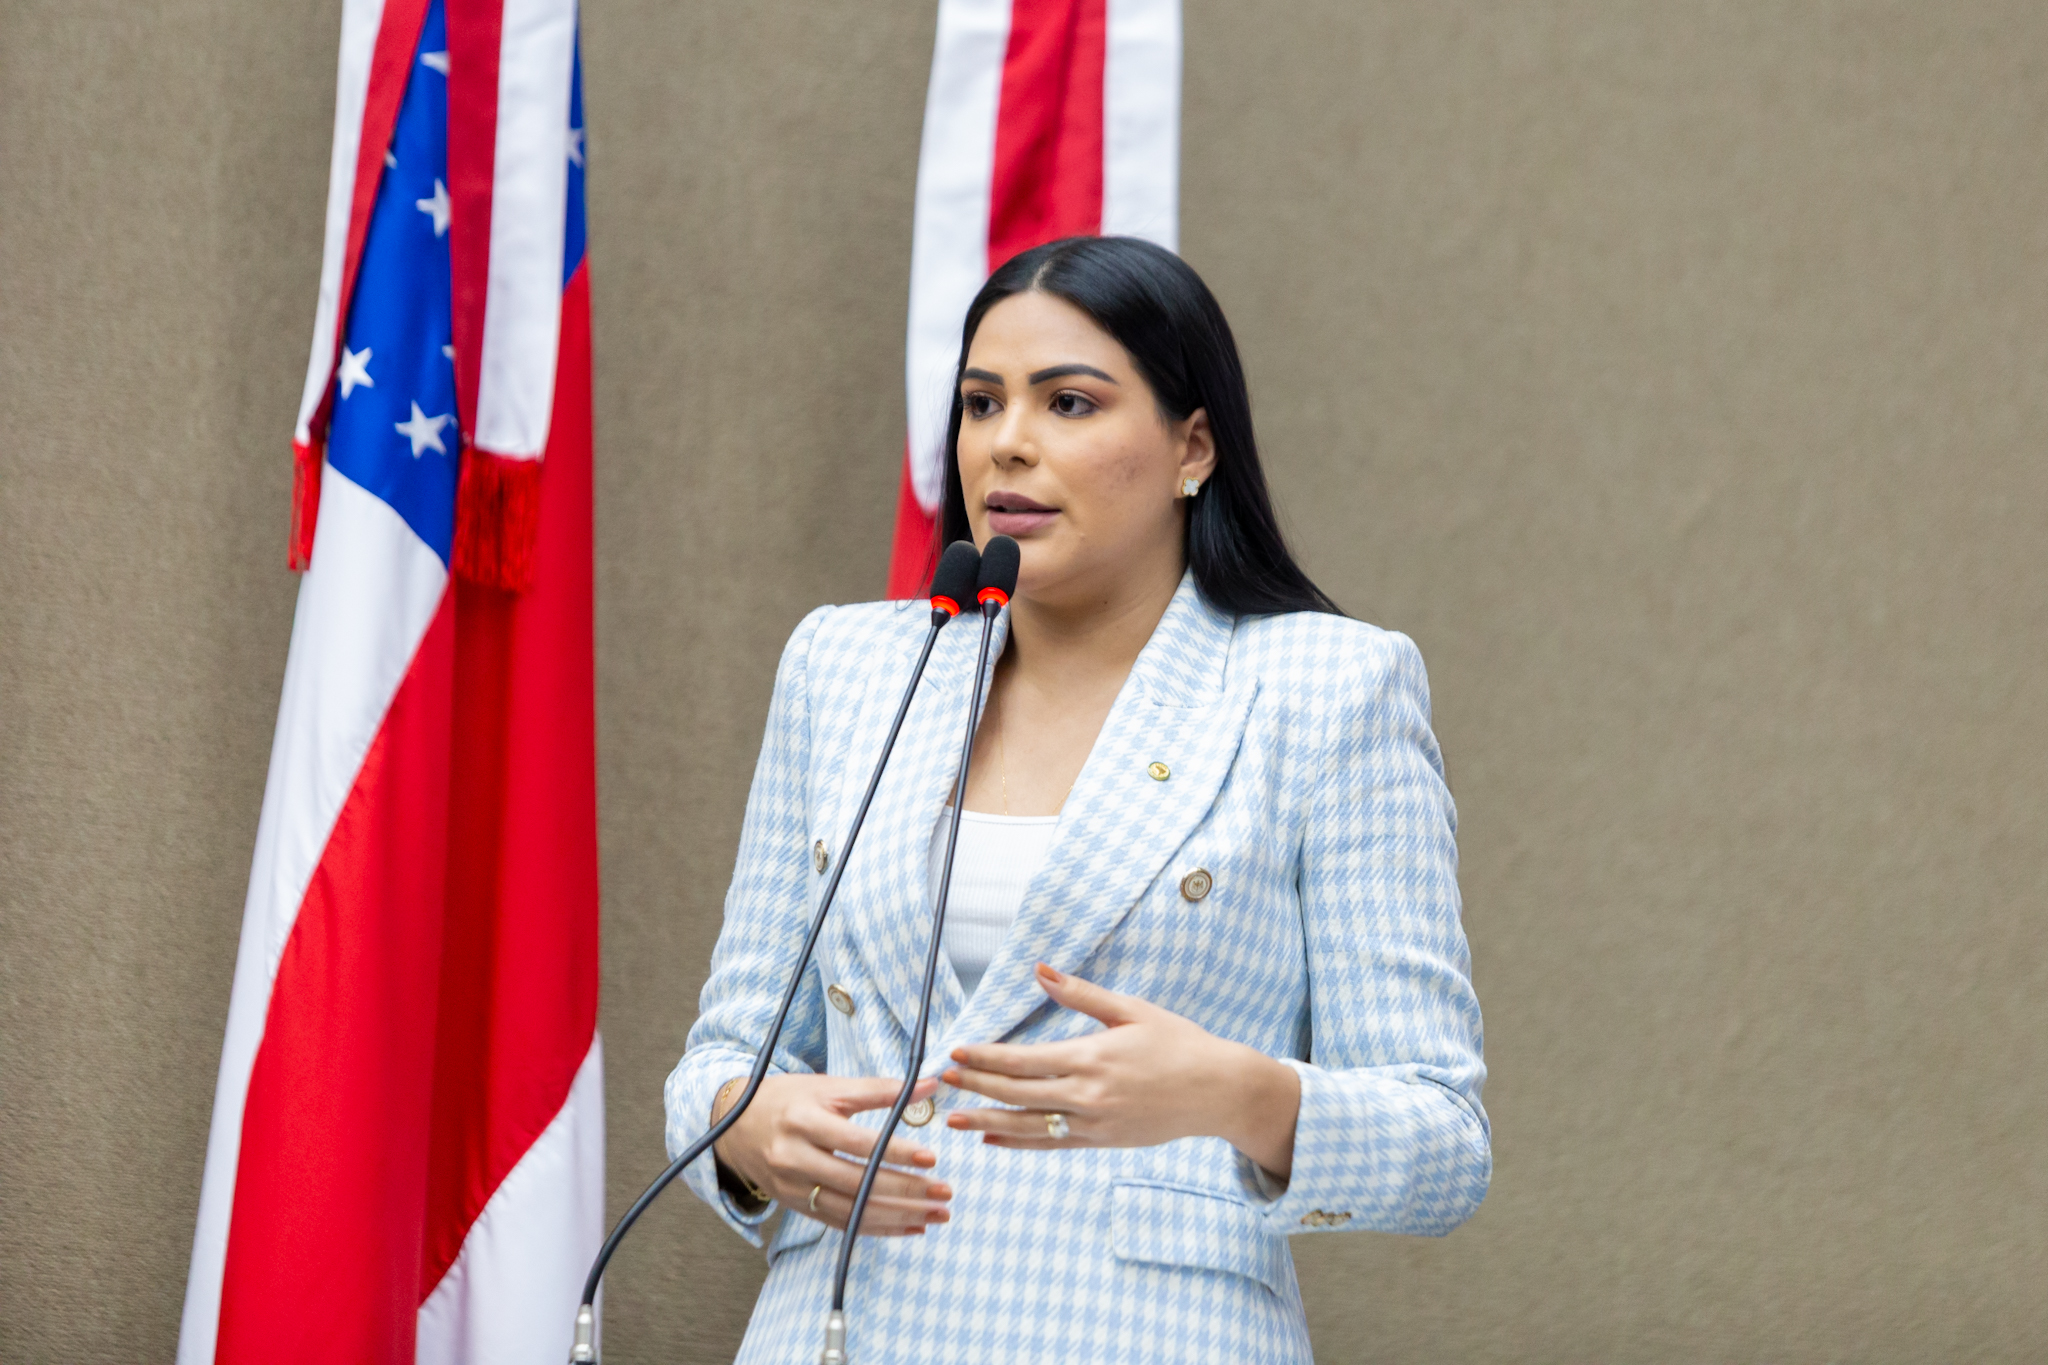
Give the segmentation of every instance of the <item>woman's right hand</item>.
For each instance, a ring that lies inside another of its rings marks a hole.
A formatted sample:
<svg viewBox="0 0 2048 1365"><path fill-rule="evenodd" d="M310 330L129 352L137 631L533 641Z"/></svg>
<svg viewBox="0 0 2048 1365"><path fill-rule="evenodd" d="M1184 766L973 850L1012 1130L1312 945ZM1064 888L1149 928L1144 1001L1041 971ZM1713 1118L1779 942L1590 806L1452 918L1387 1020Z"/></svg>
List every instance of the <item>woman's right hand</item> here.
<svg viewBox="0 0 2048 1365"><path fill-rule="evenodd" d="M779 1202L844 1230L877 1132L851 1122L852 1114L891 1106L901 1089L901 1079L792 1075L766 1076L755 1098L738 1122L715 1143L715 1159ZM895 1170L890 1167L930 1169L937 1164L934 1152L899 1135L890 1144L863 1216L862 1235L921 1235L928 1225L949 1221L950 1187L915 1170ZM715 1101L711 1121L714 1125L737 1098L737 1089ZM930 1079L918 1083L912 1101L932 1095L938 1083Z"/></svg>

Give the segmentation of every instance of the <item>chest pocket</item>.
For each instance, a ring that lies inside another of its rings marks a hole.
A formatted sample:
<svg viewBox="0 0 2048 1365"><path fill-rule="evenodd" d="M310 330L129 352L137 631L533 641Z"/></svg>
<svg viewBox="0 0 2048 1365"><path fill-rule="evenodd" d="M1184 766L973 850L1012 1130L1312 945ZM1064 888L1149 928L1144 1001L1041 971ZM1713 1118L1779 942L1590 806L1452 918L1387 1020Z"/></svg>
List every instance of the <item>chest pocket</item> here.
<svg viewBox="0 0 2048 1365"><path fill-rule="evenodd" d="M1121 1180L1112 1185L1111 1226L1114 1255L1121 1261L1216 1270L1248 1277L1267 1286L1284 1301L1292 1297L1293 1267L1285 1239L1269 1234L1250 1205L1205 1191L1152 1182Z"/></svg>

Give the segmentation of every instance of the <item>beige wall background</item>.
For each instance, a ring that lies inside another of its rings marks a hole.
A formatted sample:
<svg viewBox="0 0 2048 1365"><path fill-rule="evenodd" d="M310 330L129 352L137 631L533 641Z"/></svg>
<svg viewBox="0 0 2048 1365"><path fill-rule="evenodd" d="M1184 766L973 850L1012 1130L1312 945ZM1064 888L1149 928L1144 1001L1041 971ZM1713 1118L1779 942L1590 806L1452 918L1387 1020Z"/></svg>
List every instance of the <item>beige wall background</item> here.
<svg viewBox="0 0 2048 1365"><path fill-rule="evenodd" d="M2047 957L2048 754L2048 11L2035 4L1379 0L1261 5L1188 0L1183 250L1218 291L1246 350L1270 473L1308 567L1352 612L1414 634L1425 651L1461 814L1467 918L1487 1022L1498 1175L1478 1217L1443 1242L1335 1235L1295 1243L1322 1360L2038 1360L2048 1349ZM0 1359L167 1361L175 1334L241 903L289 629L288 446L316 284L338 4L231 0L0 0ZM585 17L598 388L599 666L611 1179L616 1211L660 1165L659 1088L694 1015L780 640L811 604L873 595L883 578L902 424L901 333L932 0L590 0ZM755 1255L682 1196L648 1218L610 1278L607 1341L614 1361L729 1359L762 1271Z"/></svg>

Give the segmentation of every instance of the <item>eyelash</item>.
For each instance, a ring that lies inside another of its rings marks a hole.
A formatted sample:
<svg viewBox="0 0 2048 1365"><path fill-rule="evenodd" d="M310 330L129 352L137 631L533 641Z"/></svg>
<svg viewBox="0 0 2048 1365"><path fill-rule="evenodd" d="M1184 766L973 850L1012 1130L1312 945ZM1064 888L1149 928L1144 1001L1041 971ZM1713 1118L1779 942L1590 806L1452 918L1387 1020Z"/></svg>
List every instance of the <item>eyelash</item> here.
<svg viewBox="0 0 2048 1365"><path fill-rule="evenodd" d="M1065 417L1085 416L1096 410L1096 405L1087 395L1071 390L1064 390L1054 395L1052 401L1054 411ZM1059 408L1060 401L1068 399L1075 400L1078 404L1083 405L1081 411L1064 411Z"/></svg>
<svg viewBox="0 0 2048 1365"><path fill-rule="evenodd" d="M1052 410L1061 416L1072 417L1085 416L1097 410L1097 405L1085 394L1072 390L1063 390L1054 394L1051 400ZM985 392L976 391L963 395L963 412L971 419L978 420L991 415L996 401L992 395ZM1059 404L1068 400L1080 406L1078 410L1063 409Z"/></svg>

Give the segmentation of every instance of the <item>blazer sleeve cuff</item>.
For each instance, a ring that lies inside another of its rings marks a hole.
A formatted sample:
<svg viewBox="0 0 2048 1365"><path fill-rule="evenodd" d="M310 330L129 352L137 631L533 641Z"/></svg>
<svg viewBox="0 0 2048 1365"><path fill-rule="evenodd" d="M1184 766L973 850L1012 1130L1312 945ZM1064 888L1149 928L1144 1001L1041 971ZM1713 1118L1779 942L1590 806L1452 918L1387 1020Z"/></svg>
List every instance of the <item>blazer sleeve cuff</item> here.
<svg viewBox="0 0 2048 1365"><path fill-rule="evenodd" d="M717 1050L686 1056L668 1078L664 1090L666 1148L672 1160L709 1131L711 1106L718 1090L727 1080L750 1073L755 1058L735 1052ZM706 1152L685 1169L682 1178L694 1194L719 1214L726 1224L755 1247L765 1247L765 1226L781 1208L776 1201L751 1211L738 1205L720 1185L716 1173L715 1154ZM783 1074L783 1068L770 1064L767 1075Z"/></svg>
<svg viewBox="0 0 2048 1365"><path fill-rule="evenodd" d="M1284 1186L1240 1153L1237 1162L1242 1191L1274 1235L1357 1229L1431 1235L1444 1235L1466 1220L1477 1207L1490 1181L1491 1157L1485 1122L1446 1088L1430 1080L1371 1069L1328 1070L1295 1059L1282 1059L1300 1075L1301 1100L1290 1176Z"/></svg>

